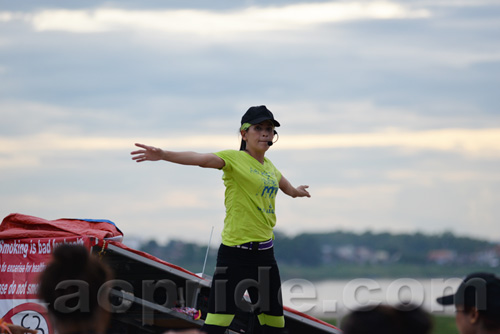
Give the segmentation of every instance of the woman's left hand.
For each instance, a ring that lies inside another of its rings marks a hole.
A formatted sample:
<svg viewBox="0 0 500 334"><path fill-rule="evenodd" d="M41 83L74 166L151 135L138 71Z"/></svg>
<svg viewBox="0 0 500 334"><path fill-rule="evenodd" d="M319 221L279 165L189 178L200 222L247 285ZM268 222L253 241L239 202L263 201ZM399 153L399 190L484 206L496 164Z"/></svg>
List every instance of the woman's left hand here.
<svg viewBox="0 0 500 334"><path fill-rule="evenodd" d="M310 187L306 185L301 185L296 188L297 192L297 197L311 197L308 191L306 189Z"/></svg>
<svg viewBox="0 0 500 334"><path fill-rule="evenodd" d="M294 198L299 197L311 197L307 189L310 186L304 185L295 188L282 174L282 176L279 182L279 188L286 194Z"/></svg>

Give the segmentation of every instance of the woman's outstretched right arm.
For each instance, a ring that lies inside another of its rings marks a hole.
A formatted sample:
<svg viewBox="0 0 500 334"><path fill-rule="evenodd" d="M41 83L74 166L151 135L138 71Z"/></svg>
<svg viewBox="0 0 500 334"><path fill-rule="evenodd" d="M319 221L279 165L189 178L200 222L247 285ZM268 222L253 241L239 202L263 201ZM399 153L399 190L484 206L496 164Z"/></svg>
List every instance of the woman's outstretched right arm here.
<svg viewBox="0 0 500 334"><path fill-rule="evenodd" d="M142 149L131 152L132 158L136 162L164 160L170 162L185 165L189 165L198 166L206 168L214 168L219 169L225 166L225 162L221 158L212 153L182 152L168 151L158 148L138 143L134 145Z"/></svg>

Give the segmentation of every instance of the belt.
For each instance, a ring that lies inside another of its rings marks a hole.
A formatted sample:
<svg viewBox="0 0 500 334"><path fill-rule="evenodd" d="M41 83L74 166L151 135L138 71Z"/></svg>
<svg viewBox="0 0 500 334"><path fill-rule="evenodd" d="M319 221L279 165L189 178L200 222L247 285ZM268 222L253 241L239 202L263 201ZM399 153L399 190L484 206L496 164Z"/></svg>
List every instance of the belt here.
<svg viewBox="0 0 500 334"><path fill-rule="evenodd" d="M265 250L269 249L273 247L273 241L274 240L270 239L269 240L261 242L250 242L239 245L231 246L231 247L249 250Z"/></svg>

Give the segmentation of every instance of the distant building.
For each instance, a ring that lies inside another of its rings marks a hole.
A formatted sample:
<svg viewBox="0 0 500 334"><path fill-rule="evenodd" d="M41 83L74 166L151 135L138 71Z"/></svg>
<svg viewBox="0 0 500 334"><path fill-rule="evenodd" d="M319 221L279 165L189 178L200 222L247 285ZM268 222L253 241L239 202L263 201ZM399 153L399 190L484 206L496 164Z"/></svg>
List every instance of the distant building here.
<svg viewBox="0 0 500 334"><path fill-rule="evenodd" d="M392 259L388 251L382 250L373 250L366 247L360 246L356 247L352 245L347 245L343 246L340 246L332 250L338 259L348 262L361 263L387 263ZM328 250L331 251L331 249Z"/></svg>
<svg viewBox="0 0 500 334"><path fill-rule="evenodd" d="M490 249L475 253L473 258L474 262L487 265L491 267L498 267L500 264L500 247L496 246L495 248Z"/></svg>
<svg viewBox="0 0 500 334"><path fill-rule="evenodd" d="M431 250L428 254L427 259L431 262L441 265L453 263L457 259L457 255L456 251L451 250L447 249L442 249L438 250Z"/></svg>

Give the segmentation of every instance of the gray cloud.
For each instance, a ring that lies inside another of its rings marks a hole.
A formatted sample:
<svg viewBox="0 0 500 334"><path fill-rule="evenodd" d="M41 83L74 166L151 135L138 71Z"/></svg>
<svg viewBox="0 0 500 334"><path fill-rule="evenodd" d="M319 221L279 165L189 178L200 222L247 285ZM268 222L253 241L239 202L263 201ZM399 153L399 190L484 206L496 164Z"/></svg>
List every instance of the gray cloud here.
<svg viewBox="0 0 500 334"><path fill-rule="evenodd" d="M301 135L366 135L450 130L455 129L480 131L499 127L497 88L500 83L499 5L494 1L429 1L391 2L395 8L403 8L405 16L389 19L376 19L368 15L348 20L328 20L316 13L305 23L291 14L296 6L314 3L297 1L193 2L187 8L184 2L96 1L61 6L59 2L3 1L0 16L0 113L0 142L49 144L36 150L0 148L1 216L16 211L52 219L65 216L113 219L128 234L176 236L173 227L184 223L200 233L189 237L203 242L212 225L221 228L223 213L221 173L214 171L163 164L136 165L128 155L135 141L152 139L171 144L195 135L222 136L238 142L237 129L241 115L250 105L267 104L281 122L280 140L268 155L294 184L310 183L313 198L302 201L280 197L279 226L289 234L305 231L303 222L308 220L307 230L345 229L418 230L437 232L446 230L493 239L500 238L500 229L491 223L500 214L492 203L499 200L498 152L493 150L474 155L455 150L414 149L387 146L311 149L298 151L280 150ZM33 21L43 11L60 9L89 15L103 9L118 9L121 16L150 13L151 22L156 22L158 13L171 16L172 10L188 9L205 22L218 18L227 26L237 27L237 33L220 27L209 34L195 34L196 22L185 23L182 31L173 31L171 26L145 27L139 16L127 16L134 24L113 23L112 29L100 20L100 32L75 33L61 28L42 28ZM254 23L257 16L267 14L283 25L261 30L236 26L235 17ZM42 135L96 149L62 149ZM130 137L130 150L122 144Z"/></svg>

